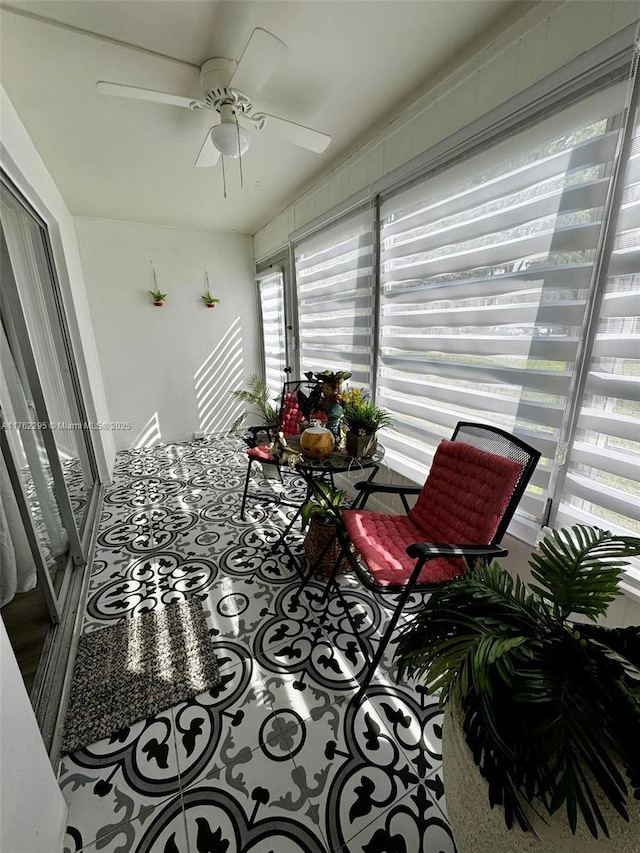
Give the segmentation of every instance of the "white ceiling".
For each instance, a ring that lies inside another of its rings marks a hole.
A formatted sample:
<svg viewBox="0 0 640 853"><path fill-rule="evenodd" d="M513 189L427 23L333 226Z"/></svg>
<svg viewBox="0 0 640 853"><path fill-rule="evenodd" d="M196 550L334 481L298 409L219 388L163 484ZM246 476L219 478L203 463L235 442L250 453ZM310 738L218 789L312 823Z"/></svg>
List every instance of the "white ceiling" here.
<svg viewBox="0 0 640 853"><path fill-rule="evenodd" d="M253 234L331 165L339 162L387 116L389 120L425 82L515 10L510 0L218 0L14 0L0 8L0 80L73 214L210 230ZM207 58L223 56L238 60L255 26L266 29L288 44L287 56L256 99L256 108L329 133L334 139L323 155L314 154L257 131L243 162L244 188L240 188L238 161L227 161L227 199L223 197L222 168L196 169L193 164L213 117L209 113L97 94L94 83L104 80L200 98L199 67Z"/></svg>

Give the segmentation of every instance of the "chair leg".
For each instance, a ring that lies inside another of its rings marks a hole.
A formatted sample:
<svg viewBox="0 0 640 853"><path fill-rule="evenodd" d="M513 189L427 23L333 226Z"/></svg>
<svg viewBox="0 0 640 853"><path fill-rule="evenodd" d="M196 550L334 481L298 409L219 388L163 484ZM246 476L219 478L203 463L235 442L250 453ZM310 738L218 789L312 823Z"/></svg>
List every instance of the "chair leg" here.
<svg viewBox="0 0 640 853"><path fill-rule="evenodd" d="M248 462L247 469L241 506L240 516L241 520L245 521L245 509L249 484L251 476L252 462L253 460L249 457Z"/></svg>
<svg viewBox="0 0 640 853"><path fill-rule="evenodd" d="M382 658L400 617L405 599L399 603L391 618L386 630L379 643L375 654L370 663L364 675L364 679L360 681L360 686L356 699L357 704L364 695Z"/></svg>
<svg viewBox="0 0 640 853"><path fill-rule="evenodd" d="M407 600L413 591L415 584L425 562L425 560L419 560L414 569L411 577L401 594L396 607L387 627L381 639L376 652L369 665L365 673L364 679L360 683L360 688L356 697L356 703L359 703L366 691L381 660L388 645Z"/></svg>

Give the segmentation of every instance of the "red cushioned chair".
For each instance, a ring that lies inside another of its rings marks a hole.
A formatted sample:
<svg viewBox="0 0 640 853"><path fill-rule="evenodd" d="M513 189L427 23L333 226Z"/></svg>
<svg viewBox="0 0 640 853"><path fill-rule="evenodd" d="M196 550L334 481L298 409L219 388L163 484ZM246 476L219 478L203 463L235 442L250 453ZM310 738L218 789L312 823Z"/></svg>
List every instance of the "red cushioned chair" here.
<svg viewBox="0 0 640 853"><path fill-rule="evenodd" d="M272 466L276 469L282 482L282 467L279 459L271 456L270 451L271 440L281 431L285 438L299 435L299 423L304 420L317 419L326 421L326 413L316 410L316 406L321 405L322 396L319 382L304 380L297 380L284 383L281 399L278 423L249 427L245 439L250 445L247 451L248 463L242 500L240 516L244 521L246 504L253 463ZM266 438L269 443L258 443Z"/></svg>
<svg viewBox="0 0 640 853"><path fill-rule="evenodd" d="M357 483L360 495L355 508L344 511L337 534L345 556L362 584L372 592L400 595L377 651L371 657L338 582L334 571L325 589L325 599L332 589L337 593L368 665L360 689L360 697L368 685L382 657L409 596L415 592L430 592L439 584L464 573L478 560L488 560L508 553L499 543L505 532L540 457L539 452L510 434L492 426L459 422L450 441L444 439L436 450L428 477L423 487L397 487L371 482ZM406 515L372 512L364 509L368 496L376 492L399 495L406 510ZM419 496L410 510L407 495Z"/></svg>

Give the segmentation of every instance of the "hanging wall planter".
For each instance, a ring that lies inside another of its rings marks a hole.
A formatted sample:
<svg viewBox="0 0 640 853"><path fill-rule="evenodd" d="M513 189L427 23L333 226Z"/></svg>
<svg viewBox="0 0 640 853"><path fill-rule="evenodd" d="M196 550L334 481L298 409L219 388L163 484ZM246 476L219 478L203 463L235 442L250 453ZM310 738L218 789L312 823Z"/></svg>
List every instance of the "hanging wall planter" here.
<svg viewBox="0 0 640 853"><path fill-rule="evenodd" d="M201 297L204 301L207 308L215 308L220 301L220 299L213 297L210 291L210 287L209 283L208 272L205 264L205 284L206 290L205 294Z"/></svg>
<svg viewBox="0 0 640 853"><path fill-rule="evenodd" d="M152 269L153 281L155 289L153 290L149 290L152 300L154 306L158 307L162 307L167 296L167 294L160 291L157 286L157 281L155 269L153 266L153 260L152 263Z"/></svg>
<svg viewBox="0 0 640 853"><path fill-rule="evenodd" d="M212 296L209 290L201 297L205 302L206 308L215 308L220 301L220 299L212 297Z"/></svg>

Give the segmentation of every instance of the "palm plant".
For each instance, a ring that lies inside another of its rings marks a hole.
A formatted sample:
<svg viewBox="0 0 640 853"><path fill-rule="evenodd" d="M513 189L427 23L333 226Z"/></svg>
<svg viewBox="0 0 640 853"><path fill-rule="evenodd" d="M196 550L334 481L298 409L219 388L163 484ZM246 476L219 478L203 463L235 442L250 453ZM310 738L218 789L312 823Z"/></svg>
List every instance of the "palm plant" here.
<svg viewBox="0 0 640 853"><path fill-rule="evenodd" d="M490 804L503 806L507 828L516 820L522 830L533 831L528 804L538 812L552 814L564 806L571 831L575 833L580 813L593 837L609 832L598 801L603 795L625 819L628 792L640 796L640 627L608 628L594 624L615 597L625 557L640 556L640 539L579 525L545 538L530 561L534 583L529 587L493 563L443 585L431 597L414 624L406 628L398 644L399 671L424 677L429 693L440 691L441 705L450 700L461 711L465 738L480 772L488 782ZM588 622L569 622L570 613L585 618Z"/></svg>
<svg viewBox="0 0 640 853"><path fill-rule="evenodd" d="M231 392L232 396L257 408L265 425L276 425L278 421L279 410L271 400L274 395L264 379L256 374L251 374L245 384L249 387L245 389L236 389ZM232 428L233 431L241 424L248 413L243 412L235 422Z"/></svg>

